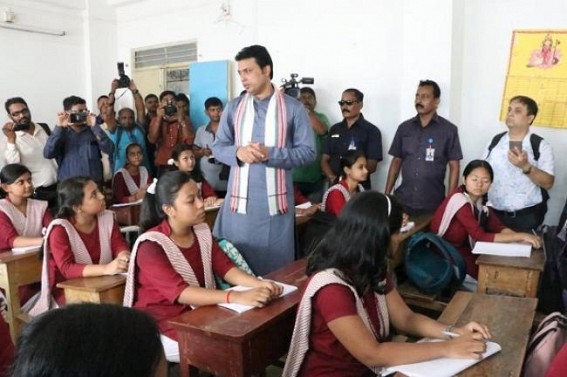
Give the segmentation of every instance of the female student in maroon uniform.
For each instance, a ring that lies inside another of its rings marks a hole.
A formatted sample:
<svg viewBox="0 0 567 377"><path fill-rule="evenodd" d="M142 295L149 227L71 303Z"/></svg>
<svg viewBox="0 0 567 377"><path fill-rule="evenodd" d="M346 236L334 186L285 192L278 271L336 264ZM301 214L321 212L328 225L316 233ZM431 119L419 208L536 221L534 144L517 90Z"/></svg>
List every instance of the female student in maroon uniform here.
<svg viewBox="0 0 567 377"><path fill-rule="evenodd" d="M366 181L368 174L366 158L362 151L356 150L350 150L341 157L340 163L342 171L340 179L338 183L330 187L325 193L322 201L321 210L331 213L338 216L346 204L355 193L365 191L361 183Z"/></svg>
<svg viewBox="0 0 567 377"><path fill-rule="evenodd" d="M7 164L0 172L1 191L5 194L5 198L0 200L0 250L6 251L15 247L40 246L43 240L42 230L47 227L52 218L51 214L48 209L48 202L32 199L34 189L31 178L31 173L28 168L20 164ZM40 284L32 284L19 287L19 296L22 304L37 292Z"/></svg>
<svg viewBox="0 0 567 377"><path fill-rule="evenodd" d="M6 250L15 247L19 247L41 245L42 239L42 229L48 225L52 218L47 208L47 202L38 200L32 199L34 189L31 178L31 173L28 168L20 164L8 164L0 172L0 181L2 190L5 194L5 198L0 200L0 250Z"/></svg>
<svg viewBox="0 0 567 377"><path fill-rule="evenodd" d="M491 208L486 206L487 200L487 194L494 177L494 173L490 164L483 160L473 160L465 168L463 174L463 184L446 197L434 214L430 226L431 231L437 233L457 248L463 256L466 264L467 274L476 279L478 275L478 267L475 263L477 257L471 251L476 241L493 242L526 242L537 248L542 244L539 237L533 234L515 232L502 224Z"/></svg>
<svg viewBox="0 0 567 377"><path fill-rule="evenodd" d="M391 243L398 235L402 220L402 207L395 199L374 191L359 194L347 203L336 223L309 257L307 273L310 277L298 310L291 346L284 371L284 376L336 377L361 376L374 376L382 367L423 361L442 357L465 358L480 358L479 352L484 352L486 345L480 340L491 336L487 328L473 321L462 327L453 328L410 310L394 287L388 272L387 253ZM422 337L445 338L444 331L453 331L461 336L445 342L431 343L393 343L387 341L390 324L402 332Z"/></svg>
<svg viewBox="0 0 567 377"><path fill-rule="evenodd" d="M60 306L66 304L63 290L56 287L57 283L74 278L110 275L126 271L130 254L128 245L123 238L115 221L113 212L105 210L105 198L94 181L87 177L73 177L65 180L60 183L58 188L59 212L56 219L50 223L46 237L47 241L44 247L42 278L42 287L39 299L30 311L31 316L39 314L53 307L51 298L55 299L56 304Z"/></svg>
<svg viewBox="0 0 567 377"><path fill-rule="evenodd" d="M133 249L127 280L124 301L124 306L132 306L148 313L156 319L160 328L167 360L179 363L179 354L176 332L167 321L194 307L229 302L233 302L262 307L282 292L282 287L268 280L262 280L247 274L237 268L223 252L212 238L210 230L206 223L203 201L196 183L187 172L180 171L168 172L161 176L155 187L151 185L142 204L141 225L143 233L138 239ZM247 291L222 291L215 288L213 273L230 283L254 287Z"/></svg>
<svg viewBox="0 0 567 377"><path fill-rule="evenodd" d="M127 146L126 151L126 162L124 167L115 172L112 182L113 196L113 203L117 204L122 203L131 203L143 199L147 188L152 181L152 178L143 164L144 155L141 146L135 142Z"/></svg>
<svg viewBox="0 0 567 377"><path fill-rule="evenodd" d="M171 161L179 171L183 171L189 173L194 181L196 182L199 188L206 207L211 207L219 203L219 199L217 194L212 187L202 176L198 170L195 170L196 165L196 161L192 147L187 144L179 144L172 150Z"/></svg>

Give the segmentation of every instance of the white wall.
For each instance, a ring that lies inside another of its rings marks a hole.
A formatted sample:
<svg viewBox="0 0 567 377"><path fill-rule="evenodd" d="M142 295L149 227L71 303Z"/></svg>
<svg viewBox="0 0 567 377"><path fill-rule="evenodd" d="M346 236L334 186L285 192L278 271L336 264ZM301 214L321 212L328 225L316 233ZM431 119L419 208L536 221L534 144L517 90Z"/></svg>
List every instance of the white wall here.
<svg viewBox="0 0 567 377"><path fill-rule="evenodd" d="M63 30L68 34L62 37L9 30L0 28L0 101L2 101L2 122L8 120L3 105L6 99L20 95L28 102L34 120L49 123L52 127L56 120L56 113L62 109L62 100L67 96L74 94L84 97L86 91L84 41L82 10L81 6L62 8L56 5L44 5L39 2L22 0L2 0L0 4L0 12L9 7L16 13L16 24L29 25L52 29Z"/></svg>

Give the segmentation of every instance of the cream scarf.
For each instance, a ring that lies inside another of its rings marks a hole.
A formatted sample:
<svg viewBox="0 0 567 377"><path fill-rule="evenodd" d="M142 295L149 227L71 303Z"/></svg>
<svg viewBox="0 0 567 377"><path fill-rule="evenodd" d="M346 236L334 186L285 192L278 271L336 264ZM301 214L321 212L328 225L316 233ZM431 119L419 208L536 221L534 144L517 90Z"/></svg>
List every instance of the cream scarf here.
<svg viewBox="0 0 567 377"><path fill-rule="evenodd" d="M151 231L143 234L138 238L134 246L131 254L127 276L123 305L129 307L133 307L135 296L135 284L136 258L138 249L141 242L148 240L158 243L163 249L175 272L179 274L188 285L195 286L200 286L192 268L179 249L171 239L163 233L155 231ZM206 223L193 226L193 230L199 243L203 266L204 273L205 287L211 289L216 289L212 267L212 238L210 229ZM196 308L192 304L191 308Z"/></svg>
<svg viewBox="0 0 567 377"><path fill-rule="evenodd" d="M74 226L68 220L62 219L55 219L49 225L44 239L41 284L41 291L27 302L22 309L23 312L27 312L32 317L36 316L44 312L57 307L57 305L51 294L51 288L49 284L49 266L50 250L48 240L51 232L54 226L63 226L68 235L70 244L74 255L75 262L79 264L93 264L92 259L83 241ZM97 217L98 225L98 233L101 250L99 264L105 264L110 263L113 259L111 247L111 237L114 224L114 212L105 210Z"/></svg>
<svg viewBox="0 0 567 377"><path fill-rule="evenodd" d="M312 307L312 299L320 288L330 284L340 284L349 287L355 296L357 312L366 326L374 335L378 339L385 339L389 334L389 316L385 296L375 293L380 325L379 333L377 333L369 318L367 311L364 307L361 299L354 288L348 284L340 277L341 273L336 269L328 269L317 273L313 276L306 289L299 305L292 339L285 366L283 373L283 377L293 377L297 376L309 347ZM381 371L381 367L371 368L377 374Z"/></svg>
<svg viewBox="0 0 567 377"><path fill-rule="evenodd" d="M274 87L274 93L271 98L268 107L265 122L264 146L268 147L285 148L287 133L287 118L284 94L278 89ZM270 216L286 213L288 209L286 186L285 170L266 166L266 185ZM238 105L235 120L235 146L246 146L251 142L255 116L254 101L253 95L246 93ZM249 174L250 164L233 167L234 172L230 206L230 211L242 214L247 214Z"/></svg>

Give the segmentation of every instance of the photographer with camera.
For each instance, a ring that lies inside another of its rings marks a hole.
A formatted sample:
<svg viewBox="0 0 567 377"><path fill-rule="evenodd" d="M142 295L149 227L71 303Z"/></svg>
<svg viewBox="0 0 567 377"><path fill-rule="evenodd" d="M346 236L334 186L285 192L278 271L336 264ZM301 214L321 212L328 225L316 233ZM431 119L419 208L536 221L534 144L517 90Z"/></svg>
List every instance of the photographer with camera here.
<svg viewBox="0 0 567 377"><path fill-rule="evenodd" d="M32 172L32 181L35 188L34 198L47 201L50 209L55 209L57 205L57 164L52 160L44 158L40 151L44 149L51 131L46 123L33 123L31 113L25 100L19 97L9 98L5 103L5 108L10 119L3 127L3 136L0 136L0 154L5 160L5 164L19 163L27 167Z"/></svg>
<svg viewBox="0 0 567 377"><path fill-rule="evenodd" d="M118 111L118 116L117 120L112 112L104 117L105 127L102 127L107 131L110 138L114 144L113 169L114 173L123 167L127 159L126 152L126 148L133 143L139 144L142 148L144 160L143 165L152 172L146 146L146 133L141 123L144 119L145 114L144 102L142 97L133 80L129 80L129 88L133 95L135 103L136 113L130 107L124 107ZM118 88L119 80L113 80L112 85L112 89Z"/></svg>
<svg viewBox="0 0 567 377"><path fill-rule="evenodd" d="M162 174L170 170L170 166L167 163L171 155L172 150L177 144L184 143L192 145L194 137L191 122L188 116L178 111L175 92L170 91L164 91L159 95L160 104L157 110L157 116L151 120L148 135L148 140L156 146L156 152L155 163L158 178Z"/></svg>
<svg viewBox="0 0 567 377"><path fill-rule="evenodd" d="M96 122L96 116L88 110L84 99L76 96L71 96L64 99L63 103L64 111L58 113L58 123L49 137L43 151L45 158L57 160L59 166L58 181L71 177L80 176L89 176L101 186L103 182L103 172L101 158L101 152L107 153L110 157L114 153L114 145L102 128Z"/></svg>

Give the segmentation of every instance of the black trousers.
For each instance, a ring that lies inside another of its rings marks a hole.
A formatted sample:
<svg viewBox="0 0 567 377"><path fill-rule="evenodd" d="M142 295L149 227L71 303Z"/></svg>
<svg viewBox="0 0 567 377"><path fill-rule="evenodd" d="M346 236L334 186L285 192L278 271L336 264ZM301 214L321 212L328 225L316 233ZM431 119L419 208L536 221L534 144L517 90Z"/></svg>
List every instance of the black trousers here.
<svg viewBox="0 0 567 377"><path fill-rule="evenodd" d="M495 211L502 223L512 230L519 232L527 232L529 233L537 229L543 223L547 209L546 203L542 202L534 206L511 212L496 210Z"/></svg>

